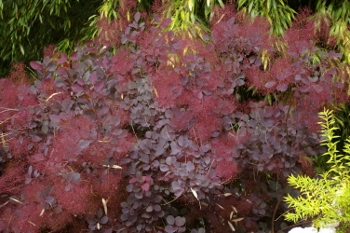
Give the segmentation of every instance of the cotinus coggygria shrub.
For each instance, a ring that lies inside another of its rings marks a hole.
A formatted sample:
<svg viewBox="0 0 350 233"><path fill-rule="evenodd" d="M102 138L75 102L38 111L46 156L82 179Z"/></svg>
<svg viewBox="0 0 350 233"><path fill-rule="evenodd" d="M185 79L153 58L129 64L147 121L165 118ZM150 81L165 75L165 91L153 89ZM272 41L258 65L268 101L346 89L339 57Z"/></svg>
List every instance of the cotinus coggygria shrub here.
<svg viewBox="0 0 350 233"><path fill-rule="evenodd" d="M1 79L0 100L1 109L0 192L0 232L32 232L59 231L80 232L224 232L237 230L257 232L280 228L287 223L276 216L285 211L285 205L275 205L288 189L286 178L293 173L312 175L312 156L322 152L319 142L317 119L318 111L327 104L346 100L345 86L335 79L343 74L331 66L335 52L328 52L318 48L311 38L301 38L297 41L285 39L289 44L285 52L289 55L284 57L271 46L273 39L267 33L266 24L261 18L253 21L224 17L214 23L211 34L203 36L204 41L199 41L164 30L171 21L154 18L154 25L147 25L138 12L128 27L107 45L89 42L70 55L59 54L31 64L38 77L33 84L16 84L10 80ZM271 55L270 65L265 69L261 57L263 51ZM311 62L316 52L322 58L320 62ZM274 96L271 102L265 101L265 96Z"/></svg>

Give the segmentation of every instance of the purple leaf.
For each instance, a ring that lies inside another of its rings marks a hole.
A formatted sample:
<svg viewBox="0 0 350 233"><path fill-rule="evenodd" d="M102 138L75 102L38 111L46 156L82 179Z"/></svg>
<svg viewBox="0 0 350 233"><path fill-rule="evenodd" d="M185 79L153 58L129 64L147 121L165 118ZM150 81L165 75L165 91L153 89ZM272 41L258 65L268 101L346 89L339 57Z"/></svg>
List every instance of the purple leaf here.
<svg viewBox="0 0 350 233"><path fill-rule="evenodd" d="M167 157L165 162L166 162L167 165L173 165L171 164L177 160L173 159L174 158L170 156L168 157Z"/></svg>
<svg viewBox="0 0 350 233"><path fill-rule="evenodd" d="M108 221L109 220L107 216L103 216L100 220L99 222L102 224L106 224Z"/></svg>
<svg viewBox="0 0 350 233"><path fill-rule="evenodd" d="M143 197L143 193L141 192L137 192L136 194L135 192L135 197L138 199L142 199Z"/></svg>
<svg viewBox="0 0 350 233"><path fill-rule="evenodd" d="M55 70L56 68L56 64L51 62L47 65L46 70L51 72Z"/></svg>
<svg viewBox="0 0 350 233"><path fill-rule="evenodd" d="M318 77L316 76L314 77L308 77L308 79L310 82L314 82L318 81Z"/></svg>
<svg viewBox="0 0 350 233"><path fill-rule="evenodd" d="M106 114L109 110L109 108L108 107L104 107L98 110L98 114L100 117Z"/></svg>
<svg viewBox="0 0 350 233"><path fill-rule="evenodd" d="M105 84L106 83L102 80L100 81L99 81L94 85L94 89L97 91L101 91L103 88Z"/></svg>
<svg viewBox="0 0 350 233"><path fill-rule="evenodd" d="M188 142L187 138L183 137L185 136L180 136L178 139L178 143L181 147L186 148L188 146Z"/></svg>
<svg viewBox="0 0 350 233"><path fill-rule="evenodd" d="M48 196L45 201L49 204L54 204L56 202L54 197Z"/></svg>
<svg viewBox="0 0 350 233"><path fill-rule="evenodd" d="M319 85L315 84L314 86L313 84L313 88L317 93L321 93L323 91L323 87Z"/></svg>
<svg viewBox="0 0 350 233"><path fill-rule="evenodd" d="M89 77L89 80L92 85L96 85L95 84L97 80L97 72L95 71L91 73Z"/></svg>
<svg viewBox="0 0 350 233"><path fill-rule="evenodd" d="M40 71L44 70L43 69L43 66L41 62L36 61L32 61L31 63L30 61L30 66L34 69Z"/></svg>
<svg viewBox="0 0 350 233"><path fill-rule="evenodd" d="M68 176L68 180L70 181L79 182L80 180L80 173L72 171L73 172L69 172Z"/></svg>
<svg viewBox="0 0 350 233"><path fill-rule="evenodd" d="M141 187L143 191L147 192L149 190L150 186L151 185L147 182L145 183L141 186Z"/></svg>
<svg viewBox="0 0 350 233"><path fill-rule="evenodd" d="M162 28L168 27L167 26L171 23L171 19L169 18L164 19L161 23L160 26Z"/></svg>
<svg viewBox="0 0 350 233"><path fill-rule="evenodd" d="M134 16L134 20L137 22L139 22L140 18L140 12L137 12Z"/></svg>
<svg viewBox="0 0 350 233"><path fill-rule="evenodd" d="M75 53L74 51L71 55L72 62L73 61L77 61L79 59L79 55L77 51Z"/></svg>
<svg viewBox="0 0 350 233"><path fill-rule="evenodd" d="M170 225L174 225L175 221L175 220L174 216L170 215L166 217L168 218L166 219L168 224Z"/></svg>
<svg viewBox="0 0 350 233"><path fill-rule="evenodd" d="M175 225L179 227L184 226L186 222L186 219L183 217L177 216L175 219Z"/></svg>
<svg viewBox="0 0 350 233"><path fill-rule="evenodd" d="M80 140L79 143L79 148L83 150L84 149L88 147L92 141L90 140Z"/></svg>
<svg viewBox="0 0 350 233"><path fill-rule="evenodd" d="M177 144L175 142L171 142L170 147L171 145L171 155L176 155L180 153L181 151Z"/></svg>
<svg viewBox="0 0 350 233"><path fill-rule="evenodd" d="M342 56L342 54L341 53L337 53L334 51L330 51L328 54L328 55L330 59L335 58L341 58Z"/></svg>
<svg viewBox="0 0 350 233"><path fill-rule="evenodd" d="M38 142L42 140L42 138L41 137L37 135L33 135L31 138L31 141L34 142Z"/></svg>
<svg viewBox="0 0 350 233"><path fill-rule="evenodd" d="M167 165L163 164L161 164L160 167L160 171L165 172L166 172L170 169L169 168Z"/></svg>
<svg viewBox="0 0 350 233"><path fill-rule="evenodd" d="M306 85L302 86L299 88L299 91L303 93L308 92L310 87L308 86L304 86Z"/></svg>
<svg viewBox="0 0 350 233"><path fill-rule="evenodd" d="M60 122L61 118L59 115L50 115L49 117L52 122L56 123Z"/></svg>
<svg viewBox="0 0 350 233"><path fill-rule="evenodd" d="M173 190L177 190L181 188L181 186L179 182L177 181L173 181L172 184L172 188Z"/></svg>
<svg viewBox="0 0 350 233"><path fill-rule="evenodd" d="M61 53L61 57L57 62L58 65L65 63L69 60L67 60L67 55L63 53Z"/></svg>
<svg viewBox="0 0 350 233"><path fill-rule="evenodd" d="M186 164L186 170L189 172L193 171L195 167L194 168L194 164L190 161L189 160Z"/></svg>
<svg viewBox="0 0 350 233"><path fill-rule="evenodd" d="M31 166L29 166L28 171L28 175L31 176L33 171L33 167Z"/></svg>
<svg viewBox="0 0 350 233"><path fill-rule="evenodd" d="M296 75L295 76L295 81L297 81L297 82L302 80L302 77L298 74Z"/></svg>
<svg viewBox="0 0 350 233"><path fill-rule="evenodd" d="M130 184L135 183L137 182L137 178L131 178L129 181Z"/></svg>
<svg viewBox="0 0 350 233"><path fill-rule="evenodd" d="M271 88L277 83L274 81L270 81L266 83L265 86L267 88Z"/></svg>
<svg viewBox="0 0 350 233"><path fill-rule="evenodd" d="M71 89L75 92L78 93L80 93L84 91L84 88L77 84L73 84L75 85L72 85Z"/></svg>
<svg viewBox="0 0 350 233"><path fill-rule="evenodd" d="M77 84L79 84L81 86L85 85L85 80L82 78L77 78L76 80Z"/></svg>
<svg viewBox="0 0 350 233"><path fill-rule="evenodd" d="M228 26L232 26L235 22L235 17L231 17L227 22L227 24Z"/></svg>
<svg viewBox="0 0 350 233"><path fill-rule="evenodd" d="M288 85L283 83L282 83L278 85L276 89L279 91L284 92L288 89Z"/></svg>
<svg viewBox="0 0 350 233"><path fill-rule="evenodd" d="M168 225L167 225L164 230L165 230L166 233L173 233L177 231L177 229L172 226Z"/></svg>
<svg viewBox="0 0 350 233"><path fill-rule="evenodd" d="M67 184L65 187L65 191L67 192L71 190L73 186L71 184Z"/></svg>
<svg viewBox="0 0 350 233"><path fill-rule="evenodd" d="M209 144L207 144L202 146L201 145L200 151L201 149L201 152L205 153L209 151L211 148Z"/></svg>

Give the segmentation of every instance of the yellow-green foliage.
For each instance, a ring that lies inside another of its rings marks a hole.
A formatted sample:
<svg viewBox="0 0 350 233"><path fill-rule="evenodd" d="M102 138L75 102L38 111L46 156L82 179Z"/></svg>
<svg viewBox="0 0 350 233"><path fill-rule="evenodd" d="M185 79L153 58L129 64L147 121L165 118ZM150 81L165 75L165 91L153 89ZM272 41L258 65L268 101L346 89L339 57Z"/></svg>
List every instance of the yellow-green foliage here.
<svg viewBox="0 0 350 233"><path fill-rule="evenodd" d="M289 195L285 197L285 202L295 211L285 214L285 219L296 222L303 219L312 218L313 222L316 227L321 227L327 224L337 223L350 224L350 187L349 182L350 176L349 172L350 164L350 138L347 139L342 154L336 148L337 143L334 139L339 138L334 133L337 129L332 111L325 109L319 115L323 121L319 123L322 128L322 145L327 146L327 151L322 156L326 156L329 167L327 171L319 175L319 178L312 178L305 176L291 176L287 179L290 185L300 190L300 196L296 198Z"/></svg>

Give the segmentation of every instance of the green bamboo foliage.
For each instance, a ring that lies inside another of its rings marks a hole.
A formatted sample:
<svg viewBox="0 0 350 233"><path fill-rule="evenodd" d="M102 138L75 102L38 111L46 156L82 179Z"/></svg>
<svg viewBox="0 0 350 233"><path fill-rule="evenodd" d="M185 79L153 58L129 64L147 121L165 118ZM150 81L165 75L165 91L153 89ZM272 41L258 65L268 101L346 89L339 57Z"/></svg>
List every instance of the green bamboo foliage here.
<svg viewBox="0 0 350 233"><path fill-rule="evenodd" d="M25 55L28 47L33 43L28 37L30 36L34 26L47 23L49 27L56 29L59 27L66 31L71 27L71 21L67 16L67 10L70 6L70 1L66 0L48 1L42 1L36 0L34 1L5 1L0 3L0 15L2 20L0 22L1 27L0 34L2 38L6 38L7 46L0 46L0 47L4 48L0 50L0 56L4 59L10 58L14 60L17 58ZM59 17L65 17L66 19L59 25L54 21Z"/></svg>
<svg viewBox="0 0 350 233"><path fill-rule="evenodd" d="M320 124L322 129L321 131L323 139L320 143L327 147L327 151L321 156L326 158L326 162L329 166L329 169L323 173L319 175L319 178L312 178L305 176L289 176L288 183L292 186L300 190L300 195L297 197L293 197L289 194L285 197L285 201L294 211L285 214L286 220L296 222L300 220L305 220L309 218L313 219L313 222L316 227L322 227L328 224L342 223L344 227L350 225L350 206L347 204L350 197L350 185L349 181L350 175L350 138L347 139L342 154L337 149L337 142L336 140L339 136L335 136L335 132L338 128L335 125L335 120L332 111L325 109L320 113L320 117L323 121Z"/></svg>
<svg viewBox="0 0 350 233"><path fill-rule="evenodd" d="M340 50L344 55L345 60L349 63L350 61L350 32L348 28L350 21L350 1L348 0L339 1L335 0L330 1L323 1L319 0L316 7L317 11L321 15L320 19L329 19L328 22L331 26L330 31L330 35L336 37Z"/></svg>
<svg viewBox="0 0 350 233"><path fill-rule="evenodd" d="M201 36L202 31L209 31L207 26L214 16L213 7L215 5L219 5L224 8L224 4L222 0L185 0L177 0L171 1L167 0L163 0L164 8L163 17L172 19L172 22L169 27L169 30L178 31L189 31L191 35L197 35ZM142 0L140 1L146 1Z"/></svg>
<svg viewBox="0 0 350 233"><path fill-rule="evenodd" d="M101 0L88 0L84 1L72 0L57 0L53 1L47 0L0 0L0 76L6 75L6 71L4 67L11 62L28 62L32 60L37 60L41 58L43 47L51 44L55 44L63 50L67 51L73 48L74 42L80 41L87 35L92 35L91 29L84 31L86 20L92 15L97 13L97 7L101 4Z"/></svg>
<svg viewBox="0 0 350 233"><path fill-rule="evenodd" d="M287 29L290 25L295 16L296 12L282 0L237 0L238 9L240 9L245 13L252 17L261 16L265 17L268 20L272 27L271 28L272 33L276 35L282 35L285 29Z"/></svg>

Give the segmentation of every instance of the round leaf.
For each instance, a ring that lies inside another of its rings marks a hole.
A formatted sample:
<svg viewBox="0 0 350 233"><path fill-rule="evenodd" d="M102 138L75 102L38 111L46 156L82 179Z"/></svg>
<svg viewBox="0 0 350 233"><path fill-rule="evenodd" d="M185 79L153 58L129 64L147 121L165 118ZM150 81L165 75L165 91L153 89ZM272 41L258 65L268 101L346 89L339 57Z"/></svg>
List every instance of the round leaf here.
<svg viewBox="0 0 350 233"><path fill-rule="evenodd" d="M166 217L168 218L166 219L168 224L170 225L174 225L175 221L175 220L174 216L170 215Z"/></svg>

